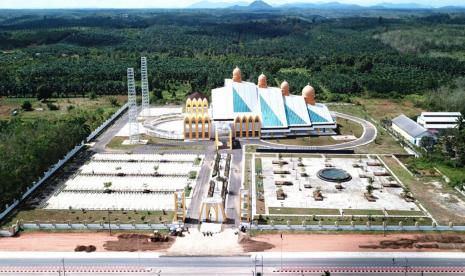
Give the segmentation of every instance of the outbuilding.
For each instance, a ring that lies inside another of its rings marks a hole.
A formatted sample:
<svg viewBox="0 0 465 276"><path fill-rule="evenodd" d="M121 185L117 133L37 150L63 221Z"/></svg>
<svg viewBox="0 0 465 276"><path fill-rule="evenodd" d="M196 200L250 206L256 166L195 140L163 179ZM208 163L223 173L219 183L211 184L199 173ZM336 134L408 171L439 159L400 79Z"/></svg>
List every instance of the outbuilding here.
<svg viewBox="0 0 465 276"><path fill-rule="evenodd" d="M392 128L398 135L402 137L409 142L417 146L420 146L420 142L423 137L431 135L426 128L425 128L403 114L402 114L392 120Z"/></svg>
<svg viewBox="0 0 465 276"><path fill-rule="evenodd" d="M417 123L423 127L431 131L439 131L445 129L455 128L459 119L463 115L459 112L422 112L420 116L417 119Z"/></svg>

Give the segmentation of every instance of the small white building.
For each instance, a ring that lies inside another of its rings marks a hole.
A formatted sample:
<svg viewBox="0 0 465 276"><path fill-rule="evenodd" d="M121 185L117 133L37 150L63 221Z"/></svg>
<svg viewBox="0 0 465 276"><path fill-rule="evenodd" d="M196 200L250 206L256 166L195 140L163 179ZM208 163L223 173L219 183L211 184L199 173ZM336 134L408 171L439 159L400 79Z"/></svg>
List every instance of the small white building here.
<svg viewBox="0 0 465 276"><path fill-rule="evenodd" d="M463 115L459 112L422 112L420 116L417 119L417 123L423 127L429 130L438 130L454 128L457 126L458 119Z"/></svg>
<svg viewBox="0 0 465 276"><path fill-rule="evenodd" d="M431 135L426 128L425 128L403 114L402 114L392 120L392 129L401 136L408 141L416 146L420 146L420 141L422 137Z"/></svg>

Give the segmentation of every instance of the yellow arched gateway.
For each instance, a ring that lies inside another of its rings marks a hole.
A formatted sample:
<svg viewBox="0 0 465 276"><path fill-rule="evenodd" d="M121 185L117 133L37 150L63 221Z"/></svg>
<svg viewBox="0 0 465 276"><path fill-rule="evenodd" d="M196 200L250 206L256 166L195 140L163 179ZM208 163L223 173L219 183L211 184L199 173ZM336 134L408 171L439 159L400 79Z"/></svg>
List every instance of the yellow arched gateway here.
<svg viewBox="0 0 465 276"><path fill-rule="evenodd" d="M241 128L241 120L240 116L236 116L234 125L235 133L235 137L239 137L240 136Z"/></svg>
<svg viewBox="0 0 465 276"><path fill-rule="evenodd" d="M190 116L188 115L187 115L184 120L184 138L187 139L192 139L192 121Z"/></svg>
<svg viewBox="0 0 465 276"><path fill-rule="evenodd" d="M196 115L190 115L192 116L186 115L184 122L184 138L190 140L210 139L211 135L211 118L207 115L203 115L200 114Z"/></svg>
<svg viewBox="0 0 465 276"><path fill-rule="evenodd" d="M186 114L190 114L192 111L192 103L191 99L188 98L186 101L185 110Z"/></svg>
<svg viewBox="0 0 465 276"><path fill-rule="evenodd" d="M261 120L259 116L257 114L254 119L254 126L253 128L255 133L254 137L261 137Z"/></svg>

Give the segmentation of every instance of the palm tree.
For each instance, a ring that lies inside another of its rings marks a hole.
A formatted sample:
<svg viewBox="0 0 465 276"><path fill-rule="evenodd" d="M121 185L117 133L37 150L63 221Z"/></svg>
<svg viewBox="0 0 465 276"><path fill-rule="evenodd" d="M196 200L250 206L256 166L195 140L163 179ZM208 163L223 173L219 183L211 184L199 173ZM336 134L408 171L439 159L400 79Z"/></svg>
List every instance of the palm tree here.
<svg viewBox="0 0 465 276"><path fill-rule="evenodd" d="M369 195L371 196L373 192L374 188L371 184L370 184L366 186L366 190L368 194Z"/></svg>

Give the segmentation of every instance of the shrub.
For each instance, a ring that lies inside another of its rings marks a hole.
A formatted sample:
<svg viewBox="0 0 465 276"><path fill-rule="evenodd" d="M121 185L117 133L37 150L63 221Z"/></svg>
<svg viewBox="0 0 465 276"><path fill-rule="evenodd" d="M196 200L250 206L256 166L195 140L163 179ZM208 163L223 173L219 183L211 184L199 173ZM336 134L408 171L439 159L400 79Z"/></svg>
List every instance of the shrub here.
<svg viewBox="0 0 465 276"><path fill-rule="evenodd" d="M47 106L49 110L54 111L58 110L60 109L59 105L58 105L51 103L47 103Z"/></svg>
<svg viewBox="0 0 465 276"><path fill-rule="evenodd" d="M31 105L30 101L24 101L21 106L22 109L26 111L32 111L32 103Z"/></svg>
<svg viewBox="0 0 465 276"><path fill-rule="evenodd" d="M79 245L73 250L76 252L81 252L86 250L87 248L87 247L83 245Z"/></svg>
<svg viewBox="0 0 465 276"><path fill-rule="evenodd" d="M88 96L89 98L89 99L93 100L96 99L97 95L95 92L90 92Z"/></svg>
<svg viewBox="0 0 465 276"><path fill-rule="evenodd" d="M190 171L188 175L189 179L195 179L197 175L197 172L195 171Z"/></svg>
<svg viewBox="0 0 465 276"><path fill-rule="evenodd" d="M94 245L90 245L86 247L85 251L89 253L92 252L96 251L96 247Z"/></svg>
<svg viewBox="0 0 465 276"><path fill-rule="evenodd" d="M118 107L119 105L119 103L116 97L109 97L109 101L112 106L114 107Z"/></svg>
<svg viewBox="0 0 465 276"><path fill-rule="evenodd" d="M70 111L76 108L75 107L74 105L68 105L67 107L67 111Z"/></svg>

